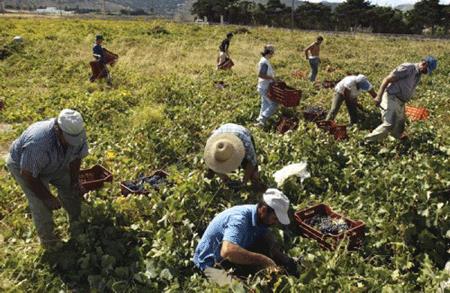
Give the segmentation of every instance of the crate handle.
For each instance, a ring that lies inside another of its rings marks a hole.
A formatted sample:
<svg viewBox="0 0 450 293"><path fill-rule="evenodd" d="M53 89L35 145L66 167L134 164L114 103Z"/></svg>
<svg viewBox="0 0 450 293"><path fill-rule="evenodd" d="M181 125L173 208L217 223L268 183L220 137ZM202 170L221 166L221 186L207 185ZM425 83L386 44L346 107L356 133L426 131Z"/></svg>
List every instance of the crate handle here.
<svg viewBox="0 0 450 293"><path fill-rule="evenodd" d="M307 216L314 214L315 214L315 211L313 210L309 211L304 212L304 215Z"/></svg>

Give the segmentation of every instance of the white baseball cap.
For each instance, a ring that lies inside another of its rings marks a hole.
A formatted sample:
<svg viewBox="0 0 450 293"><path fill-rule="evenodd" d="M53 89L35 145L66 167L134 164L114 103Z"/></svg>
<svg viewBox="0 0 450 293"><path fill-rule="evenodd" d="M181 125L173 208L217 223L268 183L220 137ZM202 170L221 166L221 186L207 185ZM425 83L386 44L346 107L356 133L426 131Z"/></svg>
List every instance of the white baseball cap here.
<svg viewBox="0 0 450 293"><path fill-rule="evenodd" d="M288 214L289 204L290 204L289 200L280 190L273 188L269 188L263 195L263 199L265 203L273 209L280 223L287 226L290 222Z"/></svg>
<svg viewBox="0 0 450 293"><path fill-rule="evenodd" d="M63 109L60 113L57 119L58 124L63 133L64 138L69 145L77 146L82 144L86 139L86 134L83 119L80 113L74 110L70 109Z"/></svg>

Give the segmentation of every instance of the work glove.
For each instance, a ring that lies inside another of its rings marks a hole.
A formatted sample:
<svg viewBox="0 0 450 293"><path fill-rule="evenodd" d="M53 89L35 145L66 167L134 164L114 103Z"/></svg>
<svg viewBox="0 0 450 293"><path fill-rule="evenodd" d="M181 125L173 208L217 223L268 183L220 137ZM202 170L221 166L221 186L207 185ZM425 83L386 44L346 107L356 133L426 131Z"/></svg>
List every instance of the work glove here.
<svg viewBox="0 0 450 293"><path fill-rule="evenodd" d="M284 266L288 274L297 277L295 278L299 278L300 274L298 270L297 263L293 258L289 258L288 262Z"/></svg>

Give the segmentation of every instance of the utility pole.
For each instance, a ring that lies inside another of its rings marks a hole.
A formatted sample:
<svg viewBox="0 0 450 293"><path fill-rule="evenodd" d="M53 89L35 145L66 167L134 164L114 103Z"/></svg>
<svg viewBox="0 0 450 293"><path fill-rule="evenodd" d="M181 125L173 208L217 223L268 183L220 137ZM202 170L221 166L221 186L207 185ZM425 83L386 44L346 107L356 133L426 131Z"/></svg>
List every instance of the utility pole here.
<svg viewBox="0 0 450 293"><path fill-rule="evenodd" d="M102 14L106 15L104 14L106 14L106 5L105 0L102 0Z"/></svg>
<svg viewBox="0 0 450 293"><path fill-rule="evenodd" d="M5 0L0 0L0 13L4 13L5 12L4 1Z"/></svg>
<svg viewBox="0 0 450 293"><path fill-rule="evenodd" d="M294 28L294 18L295 0L292 0L291 13L291 30L295 29Z"/></svg>

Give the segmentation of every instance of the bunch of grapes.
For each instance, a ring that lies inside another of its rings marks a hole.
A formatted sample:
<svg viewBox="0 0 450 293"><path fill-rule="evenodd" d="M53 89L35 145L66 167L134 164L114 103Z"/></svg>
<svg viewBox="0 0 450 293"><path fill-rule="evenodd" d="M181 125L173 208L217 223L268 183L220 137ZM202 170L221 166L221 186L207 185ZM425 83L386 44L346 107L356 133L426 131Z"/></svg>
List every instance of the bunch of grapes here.
<svg viewBox="0 0 450 293"><path fill-rule="evenodd" d="M341 233L348 229L349 228L347 223L346 223L344 219L340 218L341 219L334 219L326 215L316 215L311 218L305 221L305 223L313 227L318 230L324 234L336 235Z"/></svg>

